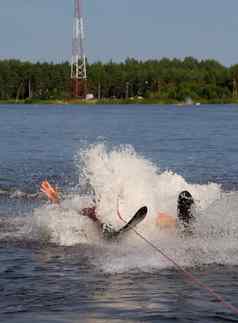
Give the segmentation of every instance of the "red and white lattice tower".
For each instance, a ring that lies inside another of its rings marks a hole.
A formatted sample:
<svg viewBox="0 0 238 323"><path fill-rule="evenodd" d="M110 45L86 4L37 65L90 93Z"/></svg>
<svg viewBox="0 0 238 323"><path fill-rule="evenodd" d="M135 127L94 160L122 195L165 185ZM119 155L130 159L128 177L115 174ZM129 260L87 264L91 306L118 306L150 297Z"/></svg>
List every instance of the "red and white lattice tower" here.
<svg viewBox="0 0 238 323"><path fill-rule="evenodd" d="M81 0L74 0L74 12L73 35L72 50L71 71L72 89L72 93L74 97L85 98L87 93L87 79L86 62L86 58L84 50L84 34L83 21L81 4Z"/></svg>

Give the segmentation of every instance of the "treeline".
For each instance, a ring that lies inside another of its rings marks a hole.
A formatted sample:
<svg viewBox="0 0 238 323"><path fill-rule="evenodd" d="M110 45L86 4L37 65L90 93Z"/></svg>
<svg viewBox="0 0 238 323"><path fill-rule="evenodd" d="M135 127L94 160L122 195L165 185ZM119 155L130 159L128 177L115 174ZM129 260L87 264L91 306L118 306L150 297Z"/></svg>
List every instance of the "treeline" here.
<svg viewBox="0 0 238 323"><path fill-rule="evenodd" d="M187 98L194 100L228 100L232 98L237 98L238 72L238 65L226 67L214 60L198 60L191 57L188 57L182 60L164 58L160 60L155 60L139 61L135 59L127 59L122 63L116 63L112 62L104 63L99 62L92 64L88 64L88 91L93 94L96 98L117 98L119 99L135 97L141 97L154 99L183 101ZM61 64L24 62L17 60L0 60L0 100L17 100L30 98L43 99L67 99L71 98L70 64L67 62Z"/></svg>

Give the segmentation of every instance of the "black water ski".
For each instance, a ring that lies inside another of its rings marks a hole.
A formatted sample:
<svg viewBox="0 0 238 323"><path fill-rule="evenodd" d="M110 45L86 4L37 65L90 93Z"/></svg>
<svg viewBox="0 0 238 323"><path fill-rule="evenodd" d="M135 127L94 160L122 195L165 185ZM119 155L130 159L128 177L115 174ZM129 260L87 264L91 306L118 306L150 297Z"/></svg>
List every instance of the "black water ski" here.
<svg viewBox="0 0 238 323"><path fill-rule="evenodd" d="M145 206L141 208L140 208L127 224L117 231L117 235L118 234L124 233L136 227L136 225L143 221L147 213L147 207Z"/></svg>
<svg viewBox="0 0 238 323"><path fill-rule="evenodd" d="M147 207L145 206L141 208L140 208L135 214L122 228L117 231L116 231L111 228L107 226L104 230L103 235L105 239L111 240L115 239L126 232L130 230L135 228L137 224L138 224L142 221L143 221L146 216L147 212Z"/></svg>

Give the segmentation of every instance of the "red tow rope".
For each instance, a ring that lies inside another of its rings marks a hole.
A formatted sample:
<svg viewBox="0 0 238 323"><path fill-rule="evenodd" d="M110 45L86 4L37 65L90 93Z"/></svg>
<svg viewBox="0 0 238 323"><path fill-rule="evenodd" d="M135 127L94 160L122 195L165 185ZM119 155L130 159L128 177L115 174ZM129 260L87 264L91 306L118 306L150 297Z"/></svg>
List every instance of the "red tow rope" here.
<svg viewBox="0 0 238 323"><path fill-rule="evenodd" d="M225 301L225 299L219 294L214 290L197 278L193 275L190 271L186 270L181 266L174 260L158 247L150 241L135 229L132 229L136 234L138 236L149 245L157 252L170 262L181 271L184 275L186 277L192 282L196 285L202 288L207 291L226 308L230 310L237 315L238 315L238 308L231 304ZM119 210L119 199L117 202L117 214L120 219L124 222L126 223L126 222L122 217Z"/></svg>

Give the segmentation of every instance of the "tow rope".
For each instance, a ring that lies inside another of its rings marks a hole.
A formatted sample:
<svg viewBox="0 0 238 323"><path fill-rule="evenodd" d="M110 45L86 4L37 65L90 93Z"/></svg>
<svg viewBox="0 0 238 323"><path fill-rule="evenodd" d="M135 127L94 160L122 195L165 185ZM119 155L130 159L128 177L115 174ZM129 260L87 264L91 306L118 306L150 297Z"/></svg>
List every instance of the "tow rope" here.
<svg viewBox="0 0 238 323"><path fill-rule="evenodd" d="M237 315L238 315L238 308L233 305L232 304L227 302L224 298L213 289L194 276L191 272L185 269L180 265L171 257L168 255L161 249L153 243L150 241L138 231L136 229L132 228L131 230L139 237L158 253L161 255L170 262L178 269L183 273L185 277L186 277L192 282L199 287L200 287L205 290L217 300L226 308L230 310ZM117 214L121 221L126 222L121 215L119 209L119 201L117 201Z"/></svg>

